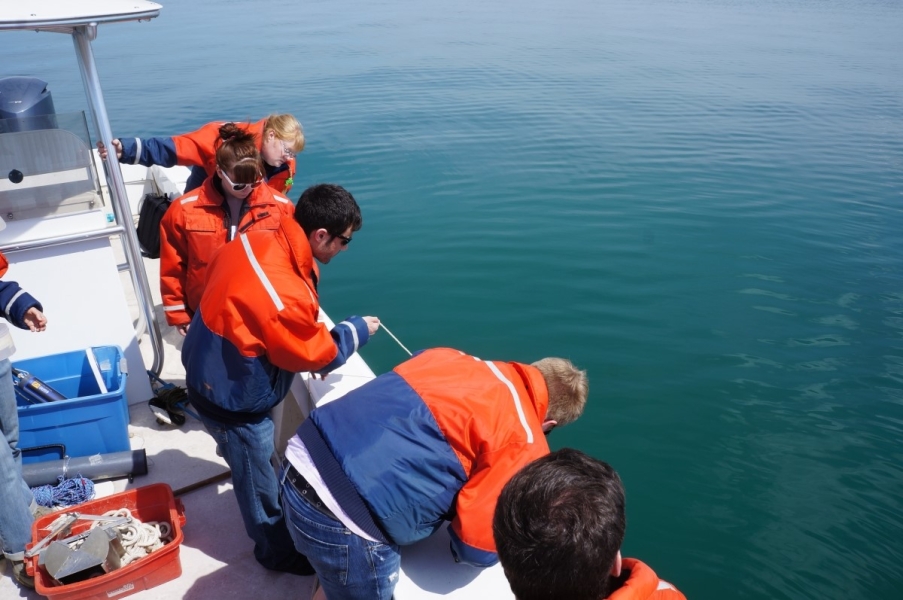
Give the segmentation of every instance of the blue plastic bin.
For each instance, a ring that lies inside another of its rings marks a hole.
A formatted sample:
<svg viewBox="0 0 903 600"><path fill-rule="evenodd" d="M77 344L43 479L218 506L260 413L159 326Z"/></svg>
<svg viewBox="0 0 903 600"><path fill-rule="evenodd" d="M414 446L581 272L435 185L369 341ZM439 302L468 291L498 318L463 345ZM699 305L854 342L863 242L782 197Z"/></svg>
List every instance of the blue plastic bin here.
<svg viewBox="0 0 903 600"><path fill-rule="evenodd" d="M29 404L17 394L17 400L20 429L19 447L23 452L23 463L29 463L60 459L64 445L66 455L74 457L130 450L128 431L129 416L125 392L127 373L122 351L118 346L103 346L87 349L12 362L14 367L28 372L65 396L66 400L37 404ZM87 352L93 353L97 370L92 367ZM37 449L43 446L54 446L46 449ZM105 393L100 382L106 387Z"/></svg>

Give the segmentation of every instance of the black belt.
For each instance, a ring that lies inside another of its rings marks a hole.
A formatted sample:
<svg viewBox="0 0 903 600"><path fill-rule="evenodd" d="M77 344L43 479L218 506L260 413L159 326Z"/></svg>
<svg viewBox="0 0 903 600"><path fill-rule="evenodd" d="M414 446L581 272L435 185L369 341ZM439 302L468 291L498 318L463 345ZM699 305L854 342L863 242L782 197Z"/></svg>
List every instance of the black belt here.
<svg viewBox="0 0 903 600"><path fill-rule="evenodd" d="M286 475L285 479L301 497L307 501L311 507L334 520L341 521L323 502L315 490L299 472L292 466L290 462L286 459L283 466L286 471Z"/></svg>

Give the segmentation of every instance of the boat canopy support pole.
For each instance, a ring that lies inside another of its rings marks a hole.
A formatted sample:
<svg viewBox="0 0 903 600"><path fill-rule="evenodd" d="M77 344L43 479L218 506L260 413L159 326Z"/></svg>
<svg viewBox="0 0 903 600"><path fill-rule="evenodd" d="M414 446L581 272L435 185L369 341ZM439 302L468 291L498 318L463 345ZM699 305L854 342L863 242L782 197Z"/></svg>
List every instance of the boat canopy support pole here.
<svg viewBox="0 0 903 600"><path fill-rule="evenodd" d="M148 332L153 350L153 364L150 370L157 376L162 371L163 355L162 335L155 314L146 272L140 254L136 231L132 225L131 210L128 203L124 180L114 152L110 152L105 160L111 182L110 189L114 214L123 231L121 238L132 282L137 296L138 305L148 326ZM107 148L112 148L112 133L107 114L91 45L97 34L97 24L92 24L76 27L71 31L92 119L102 141Z"/></svg>

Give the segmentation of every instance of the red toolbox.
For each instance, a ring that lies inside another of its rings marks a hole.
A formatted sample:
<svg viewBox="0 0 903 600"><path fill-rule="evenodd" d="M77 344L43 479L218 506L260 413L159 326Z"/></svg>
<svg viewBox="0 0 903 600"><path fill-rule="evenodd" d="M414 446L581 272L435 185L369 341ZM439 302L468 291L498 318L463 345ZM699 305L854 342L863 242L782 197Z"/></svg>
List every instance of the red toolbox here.
<svg viewBox="0 0 903 600"><path fill-rule="evenodd" d="M44 568L38 565L39 555L28 559L27 572L34 575L36 592L52 600L106 600L124 597L156 586L179 577L182 572L179 556L180 546L183 540L182 527L185 523L184 507L179 499L175 499L169 484L156 483L80 504L39 518L33 524L33 544L38 542L49 534L51 522L66 512L77 512L85 514L101 515L106 512L126 508L130 510L133 516L143 522L153 521L166 522L171 526L173 539L155 552L121 568L91 579L64 585L51 578ZM89 528L91 523L79 520L72 525L72 535L77 534Z"/></svg>

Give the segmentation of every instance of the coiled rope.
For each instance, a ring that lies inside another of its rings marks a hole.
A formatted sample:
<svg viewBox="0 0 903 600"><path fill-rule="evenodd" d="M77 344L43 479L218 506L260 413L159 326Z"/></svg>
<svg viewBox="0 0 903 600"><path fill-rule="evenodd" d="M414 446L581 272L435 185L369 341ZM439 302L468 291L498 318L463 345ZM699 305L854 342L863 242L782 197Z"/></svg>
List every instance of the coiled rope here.
<svg viewBox="0 0 903 600"><path fill-rule="evenodd" d="M121 567L134 561L144 557L161 548L167 543L172 542L172 528L169 523L152 521L142 522L131 514L131 510L124 508L105 512L102 516L113 518L127 517L129 521L124 524L110 528L118 532L122 546L125 552L121 558ZM96 521L91 525L91 529L100 526L101 522Z"/></svg>
<svg viewBox="0 0 903 600"><path fill-rule="evenodd" d="M75 478L67 479L62 475L58 476L58 482L57 486L49 485L39 486L31 489L37 505L50 508L54 506L68 506L82 503L93 498L95 493L94 484L90 479L85 478L78 474Z"/></svg>

